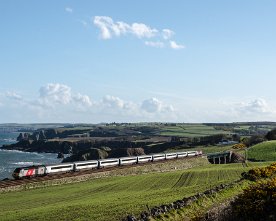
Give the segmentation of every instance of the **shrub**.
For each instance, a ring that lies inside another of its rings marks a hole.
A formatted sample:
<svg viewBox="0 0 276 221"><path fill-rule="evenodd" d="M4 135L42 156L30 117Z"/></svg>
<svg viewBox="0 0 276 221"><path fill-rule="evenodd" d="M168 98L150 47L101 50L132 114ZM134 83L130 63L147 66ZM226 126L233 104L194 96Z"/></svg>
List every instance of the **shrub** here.
<svg viewBox="0 0 276 221"><path fill-rule="evenodd" d="M255 181L262 178L269 178L276 174L276 162L268 166L263 168L256 168L252 169L247 172L243 173L242 176L246 179L250 180Z"/></svg>
<svg viewBox="0 0 276 221"><path fill-rule="evenodd" d="M258 221L265 220L275 220L276 216L276 178L271 179L259 181L254 185L251 186L244 190L242 194L238 196L234 202L232 203L233 215L242 219L243 220L253 221L258 220Z"/></svg>
<svg viewBox="0 0 276 221"><path fill-rule="evenodd" d="M243 143L239 143L234 145L231 147L234 149L245 149L246 147L247 146Z"/></svg>

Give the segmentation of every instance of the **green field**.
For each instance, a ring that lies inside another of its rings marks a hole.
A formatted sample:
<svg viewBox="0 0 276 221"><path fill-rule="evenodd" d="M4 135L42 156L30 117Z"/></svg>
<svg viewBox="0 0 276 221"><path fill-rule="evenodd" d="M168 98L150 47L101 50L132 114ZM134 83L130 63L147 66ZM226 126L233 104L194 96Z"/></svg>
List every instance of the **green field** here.
<svg viewBox="0 0 276 221"><path fill-rule="evenodd" d="M133 176L127 176L103 178L91 180L85 182L55 186L23 191L4 193L0 193L0 214L1 220L95 220L99 221L116 220L120 220L128 214L138 214L142 211L146 210L146 204L150 207L156 206L165 203L170 203L185 196L189 196L205 190L222 183L227 183L239 179L242 172L248 169L239 164L228 164L226 165L211 165L179 171L145 174ZM255 163L251 165L260 165L260 163Z"/></svg>
<svg viewBox="0 0 276 221"><path fill-rule="evenodd" d="M166 152L172 152L187 151L202 150L203 152L203 154L214 153L219 152L223 152L229 150L233 150L232 147L234 145L227 145L223 146L200 146L189 148L185 147L187 148L181 148L181 146L177 146L177 148L172 148L167 150Z"/></svg>
<svg viewBox="0 0 276 221"><path fill-rule="evenodd" d="M199 137L212 135L217 134L229 134L229 132L227 131L220 130L216 130L214 127L201 124L182 124L184 125L171 126L167 126L160 128L160 135L167 136L172 136L191 137Z"/></svg>
<svg viewBox="0 0 276 221"><path fill-rule="evenodd" d="M248 159L251 160L249 159L256 161L276 161L276 141L266 141L268 142L263 142L256 145L252 147L248 150Z"/></svg>

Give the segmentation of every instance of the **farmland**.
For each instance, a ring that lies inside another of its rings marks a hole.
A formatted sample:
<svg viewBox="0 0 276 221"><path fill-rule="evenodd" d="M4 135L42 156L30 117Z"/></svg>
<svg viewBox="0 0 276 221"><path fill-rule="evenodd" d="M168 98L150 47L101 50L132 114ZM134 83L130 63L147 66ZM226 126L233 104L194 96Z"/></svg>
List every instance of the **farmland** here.
<svg viewBox="0 0 276 221"><path fill-rule="evenodd" d="M202 150L204 154L214 153L217 152L221 152L229 150L233 150L232 147L234 145L225 145L219 146L215 145L212 145L208 146L203 146L191 147L187 148L179 146L176 149L172 148L167 150L166 152L170 152L185 151L192 151L196 150L197 151Z"/></svg>
<svg viewBox="0 0 276 221"><path fill-rule="evenodd" d="M201 124L182 124L184 125L180 125L163 127L160 130L160 135L167 136L173 136L192 137L199 137L212 135L217 134L228 134L230 133L222 130L217 130L213 127L212 126L208 126Z"/></svg>
<svg viewBox="0 0 276 221"><path fill-rule="evenodd" d="M240 178L240 174L249 168L245 168L240 164L231 164L227 165L207 165L203 167L195 167L191 169L158 173L141 174L134 176L120 176L95 179L84 182L57 186L51 186L36 189L17 192L3 193L0 196L0 214L1 220L58 220L73 220L97 220L101 221L108 220L119 220L128 214L137 214L146 209L146 204L150 207L165 203L169 203L175 200L198 193L217 185L221 183L228 183ZM252 163L251 166L260 165L260 163Z"/></svg>

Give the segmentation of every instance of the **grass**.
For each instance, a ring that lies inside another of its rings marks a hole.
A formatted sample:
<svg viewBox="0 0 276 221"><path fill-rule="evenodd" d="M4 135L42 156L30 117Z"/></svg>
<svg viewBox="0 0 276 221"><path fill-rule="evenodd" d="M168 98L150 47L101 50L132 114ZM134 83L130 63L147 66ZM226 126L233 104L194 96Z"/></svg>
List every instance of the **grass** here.
<svg viewBox="0 0 276 221"><path fill-rule="evenodd" d="M167 126L160 128L160 135L165 136L172 136L191 137L199 137L212 135L219 134L226 134L230 133L222 130L216 130L214 127L201 124L190 124L192 125L186 124L182 124L184 125L171 126Z"/></svg>
<svg viewBox="0 0 276 221"><path fill-rule="evenodd" d="M252 147L248 150L248 158L249 160L258 161L276 161L276 141L266 141L268 142L263 142L256 145Z"/></svg>
<svg viewBox="0 0 276 221"><path fill-rule="evenodd" d="M131 176L111 177L91 180L79 183L48 187L24 191L5 193L0 194L0 214L1 220L94 220L100 221L113 220L120 220L128 214L138 214L142 211L146 210L146 204L150 207L172 202L178 199L198 193L217 185L221 183L228 183L240 178L240 174L249 168L245 168L240 164L229 164L227 165L211 165L179 171L146 174ZM260 164L254 163L253 166Z"/></svg>
<svg viewBox="0 0 276 221"><path fill-rule="evenodd" d="M180 221L193 219L198 220L198 217L204 217L204 216L207 212L209 210L215 207L219 206L219 204L223 204L228 201L234 196L242 192L243 189L248 186L248 180L234 186L221 191L213 195L201 198L199 200L184 208L176 210L173 210L166 214L156 218L151 218L150 221Z"/></svg>
<svg viewBox="0 0 276 221"><path fill-rule="evenodd" d="M181 146L179 146L176 148L172 148L167 150L166 152L174 152L185 151L202 150L203 152L203 154L207 154L211 153L222 152L229 150L233 150L232 147L234 145L227 145L223 146L199 146L191 148L181 148Z"/></svg>

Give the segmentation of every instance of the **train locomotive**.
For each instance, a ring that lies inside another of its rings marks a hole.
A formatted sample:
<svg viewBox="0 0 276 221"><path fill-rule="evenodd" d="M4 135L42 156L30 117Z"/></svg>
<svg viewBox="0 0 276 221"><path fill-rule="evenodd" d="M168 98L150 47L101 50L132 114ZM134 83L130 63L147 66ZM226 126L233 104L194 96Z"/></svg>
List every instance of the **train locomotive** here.
<svg viewBox="0 0 276 221"><path fill-rule="evenodd" d="M49 174L71 172L77 172L75 171L98 169L109 167L123 166L126 165L139 164L151 162L181 158L192 157L202 155L202 151L188 151L186 152L181 152L161 154L145 155L128 157L116 158L110 158L97 160L83 161L68 163L64 163L53 165L36 165L25 167L20 167L15 169L12 175L15 179L30 178L32 177L45 176Z"/></svg>

